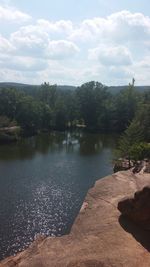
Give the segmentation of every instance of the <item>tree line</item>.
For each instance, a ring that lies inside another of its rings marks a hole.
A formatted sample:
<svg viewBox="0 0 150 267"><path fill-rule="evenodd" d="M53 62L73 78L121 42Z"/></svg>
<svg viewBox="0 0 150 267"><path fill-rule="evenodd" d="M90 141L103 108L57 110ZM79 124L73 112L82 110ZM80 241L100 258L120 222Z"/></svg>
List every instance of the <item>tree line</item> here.
<svg viewBox="0 0 150 267"><path fill-rule="evenodd" d="M0 88L0 127L15 123L20 126L24 132L36 132L39 130L63 130L79 126L85 126L87 131L97 131L103 133L121 133L123 132L137 122L141 125L144 133L144 140L149 142L150 132L149 120L150 110L150 90L148 91L140 92L135 89L134 84L129 84L129 86L115 94L110 92L106 86L98 82L92 81L83 84L74 90L61 89L56 85L50 85L49 83L45 83L40 86L30 90L15 88Z"/></svg>

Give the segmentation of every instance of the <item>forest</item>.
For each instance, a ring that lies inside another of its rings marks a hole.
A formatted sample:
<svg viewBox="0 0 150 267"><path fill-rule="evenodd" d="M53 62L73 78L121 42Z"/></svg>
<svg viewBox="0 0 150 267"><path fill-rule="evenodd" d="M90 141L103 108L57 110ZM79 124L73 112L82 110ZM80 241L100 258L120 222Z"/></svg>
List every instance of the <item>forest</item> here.
<svg viewBox="0 0 150 267"><path fill-rule="evenodd" d="M59 131L81 127L90 132L111 133L116 133L121 134L120 143L120 150L124 156L127 152L135 157L135 153L139 157L143 157L143 150L145 155L149 156L150 128L150 90L135 90L134 82L123 89L115 93L111 92L108 87L98 82L92 81L83 84L73 90L69 88L60 89L58 85L50 85L49 83L45 83L28 91L26 88L0 88L0 128L16 125L20 126L24 135L31 135L41 131L59 130Z"/></svg>

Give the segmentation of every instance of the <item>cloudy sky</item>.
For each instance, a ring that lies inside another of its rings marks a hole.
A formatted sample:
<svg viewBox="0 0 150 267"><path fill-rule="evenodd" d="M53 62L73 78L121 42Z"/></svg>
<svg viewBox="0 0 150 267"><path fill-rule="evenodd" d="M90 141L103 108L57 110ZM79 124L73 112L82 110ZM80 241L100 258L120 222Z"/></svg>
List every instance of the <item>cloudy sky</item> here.
<svg viewBox="0 0 150 267"><path fill-rule="evenodd" d="M45 81L47 82L61 84L78 85L91 80L95 80L103 83L107 85L119 85L128 84L134 76L137 85L150 85L150 0L0 0L0 81L9 81L33 84L40 84Z"/></svg>

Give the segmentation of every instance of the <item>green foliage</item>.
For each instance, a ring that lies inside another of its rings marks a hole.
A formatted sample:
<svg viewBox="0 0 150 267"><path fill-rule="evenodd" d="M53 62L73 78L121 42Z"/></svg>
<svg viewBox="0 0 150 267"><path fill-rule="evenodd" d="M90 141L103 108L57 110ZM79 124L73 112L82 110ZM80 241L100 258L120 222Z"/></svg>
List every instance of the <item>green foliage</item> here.
<svg viewBox="0 0 150 267"><path fill-rule="evenodd" d="M150 159L150 144L148 143L141 142L136 144L135 144L131 146L130 152L131 154L131 158L137 161L137 160L141 160L147 158L145 159Z"/></svg>
<svg viewBox="0 0 150 267"><path fill-rule="evenodd" d="M134 117L136 113L138 104L140 97L139 93L135 91L134 85L129 84L129 86L125 89L119 92L114 98L114 108L115 106L114 116L115 120L114 121L114 128L119 132L121 132L125 130L129 125L131 121Z"/></svg>
<svg viewBox="0 0 150 267"><path fill-rule="evenodd" d="M119 149L121 156L125 157L130 159L131 157L131 152L132 146L137 144L142 141L143 141L143 133L140 125L138 121L134 120L130 125L125 131L121 137L119 143Z"/></svg>
<svg viewBox="0 0 150 267"><path fill-rule="evenodd" d="M29 96L24 96L26 97L21 98L18 105L18 111L16 117L16 118L18 122L22 127L22 128L29 129L33 129L31 128L37 129L40 124L40 121L41 111L40 107L37 102L33 100L33 98Z"/></svg>
<svg viewBox="0 0 150 267"><path fill-rule="evenodd" d="M141 103L140 108L139 106L138 111L135 117L137 121L138 121L143 132L144 138L145 141L150 142L150 100L148 103L147 99L145 102Z"/></svg>
<svg viewBox="0 0 150 267"><path fill-rule="evenodd" d="M55 85L51 85L48 83L44 83L44 85L43 83L38 91L37 89L37 96L38 100L48 105L52 108L56 105L55 104L57 97L57 86Z"/></svg>
<svg viewBox="0 0 150 267"><path fill-rule="evenodd" d="M134 91L134 86L130 84L128 90L127 94L128 96L129 94L132 99L133 100L129 102L130 104L127 109L128 111L128 117L130 113L132 118L131 122L126 129L120 139L118 149L119 154L123 157L124 157L128 158L130 163L130 159L136 160L140 160L149 157L150 149L148 142L150 142L150 91L145 92L142 94L133 93ZM133 103L135 105L132 107ZM125 118L124 115L123 118ZM122 119L122 114L121 117Z"/></svg>
<svg viewBox="0 0 150 267"><path fill-rule="evenodd" d="M7 120L11 121L15 121L26 131L50 130L51 129L64 130L69 127L82 126L84 125L88 130L97 131L105 133L107 132L111 133L114 132L121 133L126 129L127 129L121 139L119 148L122 154L129 154L133 142L137 144L143 140L149 143L150 139L150 91L142 93L138 93L135 89L133 84L115 94L111 93L106 86L98 82L90 81L73 90L68 89L68 87L64 87L63 90L58 86L45 83L40 86L36 86L31 88L0 88L0 124L8 125Z"/></svg>
<svg viewBox="0 0 150 267"><path fill-rule="evenodd" d="M109 127L109 123L110 119L108 112L108 105L110 97L110 93L107 91L107 87L103 85L100 83L92 81L93 82L86 83L82 85L82 86L78 88L76 93L80 116L84 121L87 128L92 130L94 129L98 129L102 131L106 129L105 124L106 120L108 122L106 127Z"/></svg>
<svg viewBox="0 0 150 267"><path fill-rule="evenodd" d="M4 88L6 89L0 89L0 112L1 124L4 124L8 126L8 121L14 121L16 120L20 126L24 129L29 131L34 129L36 131L37 129L44 128L50 128L51 112L49 106L47 106L43 103L35 99L31 96L25 94L16 89ZM13 126L12 122L9 126Z"/></svg>
<svg viewBox="0 0 150 267"><path fill-rule="evenodd" d="M3 89L4 88L0 89L0 115L6 116L12 120L13 119L16 117L17 110L18 104L19 99L21 98L23 94L15 89L9 89L11 88L5 89L7 88Z"/></svg>

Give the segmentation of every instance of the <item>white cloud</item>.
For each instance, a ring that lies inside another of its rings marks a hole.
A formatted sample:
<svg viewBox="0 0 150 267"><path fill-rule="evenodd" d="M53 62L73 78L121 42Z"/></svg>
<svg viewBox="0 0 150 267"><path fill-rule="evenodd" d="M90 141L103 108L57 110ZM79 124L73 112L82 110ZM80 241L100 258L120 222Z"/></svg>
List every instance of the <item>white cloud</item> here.
<svg viewBox="0 0 150 267"><path fill-rule="evenodd" d="M137 79L135 80L140 83L140 78L143 84L149 83L150 56L149 58L150 38L150 17L145 16L141 13L132 13L129 11L121 11L104 18L100 17L84 20L80 23L74 23L69 20L50 21L45 19L39 19L31 24L26 24L22 27L16 24L15 27L10 27L9 21L8 26L10 29L10 37L3 32L4 36L0 35L0 54L1 78L6 73L5 79L14 80L23 79L19 81L32 83L33 82L40 83L44 80L56 83L62 83L79 84L88 80L98 80L106 84L122 84L128 83L133 76ZM0 9L0 16L3 20L8 21L8 17L10 21L19 22L29 21L30 16L15 9L7 7Z"/></svg>
<svg viewBox="0 0 150 267"><path fill-rule="evenodd" d="M45 60L37 59L29 57L23 57L13 56L9 56L1 55L0 53L0 67L3 68L8 69L17 70L21 72L22 71L39 71L43 70L47 68L48 64Z"/></svg>
<svg viewBox="0 0 150 267"><path fill-rule="evenodd" d="M0 36L0 53L9 53L13 51L14 49L13 45L9 42L9 40L5 38L1 35Z"/></svg>
<svg viewBox="0 0 150 267"><path fill-rule="evenodd" d="M85 41L85 43L88 39L92 41L98 40L102 41L102 38L113 41L113 42L120 41L126 42L134 40L148 39L150 36L150 18L146 16L145 16L141 13L132 13L129 11L123 10L125 11L118 12L111 15L106 18L96 18L85 20L84 20L78 28L73 31L69 38L72 40Z"/></svg>
<svg viewBox="0 0 150 267"><path fill-rule="evenodd" d="M140 61L135 64L137 66L135 67L146 69L144 70L149 69L150 71L150 56L148 56L144 58Z"/></svg>
<svg viewBox="0 0 150 267"><path fill-rule="evenodd" d="M14 45L16 49L16 53L20 55L24 55L36 57L42 57L44 52L43 52L46 47L48 46L49 40L48 34L45 32L43 32L35 27L35 26L30 25L28 26L22 27L17 31L11 34L10 38L10 42Z"/></svg>
<svg viewBox="0 0 150 267"><path fill-rule="evenodd" d="M6 82L10 81L10 82L14 81L15 82L26 82L26 77L25 79L24 73L19 72L14 70L6 69L8 68L2 68L4 69L0 69L0 80Z"/></svg>
<svg viewBox="0 0 150 267"><path fill-rule="evenodd" d="M0 21L17 22L15 23L25 22L31 19L31 16L25 13L24 13L17 9L13 7L6 6L4 7L5 6L0 6Z"/></svg>
<svg viewBox="0 0 150 267"><path fill-rule="evenodd" d="M69 20L62 20L54 22L48 21L49 20L39 19L37 22L37 27L43 30L43 31L47 30L46 31L51 33L62 34L62 33L67 35L71 33L73 30L73 25L71 21Z"/></svg>
<svg viewBox="0 0 150 267"><path fill-rule="evenodd" d="M111 37L113 37L117 40L128 42L129 41L138 41L142 39L149 39L150 35L150 18L146 16L145 16L141 13L132 13L128 11L120 11L122 12L115 13L108 17L108 20L111 21L113 26L111 32Z"/></svg>
<svg viewBox="0 0 150 267"><path fill-rule="evenodd" d="M28 56L45 58L45 57L59 60L64 59L66 59L73 56L74 55L78 52L79 52L79 48L73 42L66 40L51 40L51 36L47 31L47 27L43 29L40 27L36 25L31 25L23 27L22 27L17 31L11 34L10 41L12 44L16 49L16 53L20 55L24 55Z"/></svg>
<svg viewBox="0 0 150 267"><path fill-rule="evenodd" d="M103 33L110 28L110 21L106 20L108 19L98 18L92 18L94 19L89 19L85 20L76 28L74 30L69 37L69 39L73 40L84 41L86 42L87 40L96 41L94 40L101 36L102 36Z"/></svg>
<svg viewBox="0 0 150 267"><path fill-rule="evenodd" d="M89 50L89 58L91 59L98 60L102 65L106 65L110 66L114 65L118 66L127 65L131 65L132 61L131 54L129 50L126 47L122 46L99 46L99 47L92 49Z"/></svg>
<svg viewBox="0 0 150 267"><path fill-rule="evenodd" d="M73 56L77 53L79 52L79 48L72 42L71 42L64 40L60 40L56 41L50 41L48 47L46 51L48 57L52 59L56 59L60 60L61 59L65 59L69 58Z"/></svg>

